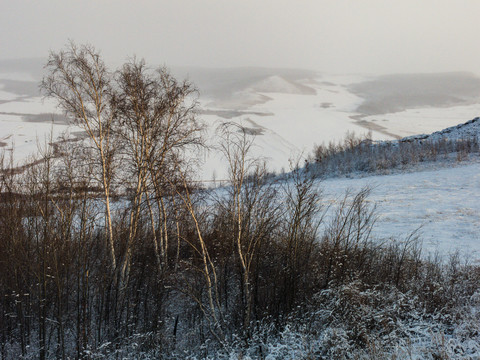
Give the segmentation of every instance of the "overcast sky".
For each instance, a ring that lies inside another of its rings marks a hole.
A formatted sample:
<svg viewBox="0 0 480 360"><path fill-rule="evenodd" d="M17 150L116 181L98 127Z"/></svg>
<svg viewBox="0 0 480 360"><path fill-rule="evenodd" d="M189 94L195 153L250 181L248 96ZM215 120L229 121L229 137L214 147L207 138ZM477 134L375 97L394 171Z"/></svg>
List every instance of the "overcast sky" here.
<svg viewBox="0 0 480 360"><path fill-rule="evenodd" d="M165 64L169 66L196 66L219 67L252 66L305 68L334 73L368 73L466 71L480 72L480 0L205 0L0 0L0 58L46 57L50 50L59 50L70 38L78 43L88 42L100 49L108 61L119 62L134 54L145 58L149 64Z"/></svg>

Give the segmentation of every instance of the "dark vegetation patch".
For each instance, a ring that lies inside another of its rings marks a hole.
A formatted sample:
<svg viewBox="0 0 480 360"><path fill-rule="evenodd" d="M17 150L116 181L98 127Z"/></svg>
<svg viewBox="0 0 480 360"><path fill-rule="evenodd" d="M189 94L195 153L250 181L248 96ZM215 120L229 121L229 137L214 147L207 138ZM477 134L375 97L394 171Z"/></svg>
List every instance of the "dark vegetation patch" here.
<svg viewBox="0 0 480 360"><path fill-rule="evenodd" d="M26 122L39 123L52 123L66 125L72 124L72 121L65 116L60 114L49 113L31 114L27 113L9 112L0 112L1 115L10 115L22 117L22 120Z"/></svg>
<svg viewBox="0 0 480 360"><path fill-rule="evenodd" d="M37 97L41 96L39 87L38 82L34 81L9 80L5 79L0 79L0 85L2 85L2 91L4 91L28 98L33 97Z"/></svg>
<svg viewBox="0 0 480 360"><path fill-rule="evenodd" d="M332 103L328 102L324 102L320 104L320 107L327 109L327 108L331 108L333 105Z"/></svg>
<svg viewBox="0 0 480 360"><path fill-rule="evenodd" d="M246 115L267 116L271 116L275 115L273 113L257 112L246 111L234 110L217 110L205 109L199 111L200 114L209 115L214 115L227 119L231 119L235 117L238 117Z"/></svg>
<svg viewBox="0 0 480 360"><path fill-rule="evenodd" d="M474 104L480 102L480 79L471 73L456 72L452 73L424 74L402 74L381 76L374 80L350 85L349 90L366 100L355 110L364 115L375 115L402 111L409 108L422 107L447 107Z"/></svg>
<svg viewBox="0 0 480 360"><path fill-rule="evenodd" d="M42 113L38 114L21 114L23 119L23 121L35 123L52 123L64 125L69 125L73 123L73 121L64 115L51 113Z"/></svg>

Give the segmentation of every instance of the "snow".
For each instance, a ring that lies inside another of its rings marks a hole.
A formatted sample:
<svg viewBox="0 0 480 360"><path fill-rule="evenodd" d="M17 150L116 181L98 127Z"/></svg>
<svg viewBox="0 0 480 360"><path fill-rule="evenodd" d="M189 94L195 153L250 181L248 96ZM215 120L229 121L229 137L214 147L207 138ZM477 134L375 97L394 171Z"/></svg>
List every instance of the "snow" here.
<svg viewBox="0 0 480 360"><path fill-rule="evenodd" d="M351 91L351 84L365 82L372 78L365 76L318 75L314 77L294 80L286 79L280 76L272 76L245 86L243 90L237 92L227 100L210 97L208 93L200 99L202 108L213 110L222 110L242 109L246 114L240 113L227 119L219 115L201 115L210 127L226 121L234 121L248 128L256 130L255 141L258 146L251 152L254 156L266 158L269 170L277 172L289 169L290 159L307 158L316 144L342 140L347 132L353 132L359 136L371 131L372 140L389 140L417 134L430 133L458 124L475 117L480 113L480 102L466 105L450 105L440 104L428 107L407 109L397 112L370 116L357 112L365 100ZM227 171L220 157L207 157L201 179L209 180L214 169L219 178L224 178ZM210 140L214 143L213 132L210 132ZM315 90L309 92L305 88Z"/></svg>
<svg viewBox="0 0 480 360"><path fill-rule="evenodd" d="M291 159L308 158L315 145L343 139L347 131L362 135L371 130L373 140L386 140L415 134L430 133L475 117L480 113L480 104L450 107L435 107L419 109L408 109L397 113L369 116L356 112L365 100L351 90L352 84L365 82L375 78L361 75L328 75L303 72L297 75L280 70L252 70L252 74L245 70L228 70L208 71L208 79L223 91L209 90L208 81L204 84L207 90L200 98L200 108L205 111L199 117L208 124L207 138L210 144L216 145L218 140L215 136L215 127L226 121L234 121L249 129L251 136L255 136L255 145L251 155L265 159L269 170L275 172L288 171ZM19 124L19 128L5 124L15 120L10 115L15 114L18 122L23 122L26 114L34 115L58 112L53 101L35 97L22 97L0 89L0 138L15 140L16 144L31 144L30 148L15 154L19 163L27 153L36 152L35 139L46 137L53 125ZM222 157L212 151L201 155L204 162L198 178L206 181L211 180L214 171L217 179L226 179L227 171ZM27 81L32 80L32 76L24 73L3 73L0 68L0 78ZM53 124L55 138L66 128L61 124ZM26 139L18 139L17 128ZM359 123L360 118L365 122Z"/></svg>
<svg viewBox="0 0 480 360"><path fill-rule="evenodd" d="M49 121L28 121L29 119L39 115L44 115L45 119L51 119L50 114L58 113L55 104L52 100L45 100L39 97L28 97L19 101L18 94L14 94L6 92L0 92L0 100L5 100L8 102L0 103L0 143L5 146L0 147L0 150L13 151L15 164L19 164L28 159L38 152L39 148L50 142L50 135L54 141L70 128L67 124Z"/></svg>
<svg viewBox="0 0 480 360"><path fill-rule="evenodd" d="M314 89L316 93L295 93L291 87L300 86L288 82L289 87L284 84L287 80L271 77L261 84L262 93L250 88L244 93L251 93L250 97L261 96L267 97L271 100L254 104L248 104L247 113L228 120L216 115L201 115L210 128L209 137L214 142L214 128L223 121L234 121L245 127L258 130L259 134L255 135L255 146L252 152L252 156L265 158L269 170L277 172L289 169L291 159L306 158L312 151L316 144L342 139L347 131L354 132L359 135L366 134L368 130L358 125L351 117L356 114L355 110L363 100L359 97L349 92L343 83L360 80L356 77L333 76L329 78L304 80L301 85ZM221 158L215 157L207 158L200 178L211 179L211 175L214 169L219 178L226 178L227 171ZM216 109L231 109L241 108L244 103L245 95L234 104L230 101L223 103L215 102ZM372 137L376 140L388 140L392 137L374 131ZM202 107L209 109L214 100L205 97L201 102Z"/></svg>
<svg viewBox="0 0 480 360"><path fill-rule="evenodd" d="M278 75L274 75L267 78L256 83L252 85L249 89L261 93L273 93L296 94L307 94L314 93L314 90L305 86L301 86L290 81Z"/></svg>
<svg viewBox="0 0 480 360"><path fill-rule="evenodd" d="M447 255L457 250L464 256L468 256L473 260L480 261L480 162L478 159L473 163L416 172L374 176L357 179L329 179L318 183L318 188L323 190L324 203L329 204L342 197L347 190L355 192L366 186L372 187L372 191L368 201L376 205L379 216L373 235L381 239L396 238L405 238L414 231L419 230L418 234L423 242L423 248L425 253L438 251L442 255Z"/></svg>
<svg viewBox="0 0 480 360"><path fill-rule="evenodd" d="M477 117L469 121L453 126L444 129L433 133L428 135L414 135L405 139L426 139L436 141L444 139L455 140L461 140L475 138L479 139L480 135L480 118Z"/></svg>
<svg viewBox="0 0 480 360"><path fill-rule="evenodd" d="M52 131L53 139L57 138L70 127L66 125L38 122L26 122L22 121L20 116L12 115L4 115L3 113L0 117L0 142L8 144L4 147L0 148L9 151L13 149L14 153L14 161L18 164L30 157L38 152L39 147L50 141L50 134Z"/></svg>
<svg viewBox="0 0 480 360"><path fill-rule="evenodd" d="M366 116L362 120L370 121L383 126L391 132L397 134L402 137L405 137L420 134L426 134L459 124L464 122L468 119L472 119L480 114L480 104L474 104L472 105L458 106L442 108L423 108L409 109L404 111L393 113L378 115Z"/></svg>

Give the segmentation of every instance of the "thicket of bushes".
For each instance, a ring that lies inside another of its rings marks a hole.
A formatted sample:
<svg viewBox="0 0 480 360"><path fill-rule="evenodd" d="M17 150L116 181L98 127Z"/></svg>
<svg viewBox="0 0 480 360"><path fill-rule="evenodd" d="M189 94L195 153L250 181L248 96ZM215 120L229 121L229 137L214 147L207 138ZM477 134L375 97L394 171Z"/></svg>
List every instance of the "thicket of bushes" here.
<svg viewBox="0 0 480 360"><path fill-rule="evenodd" d="M415 337L451 336L462 323L466 328L463 336L464 356L475 346L467 341L478 339L478 314L467 307L478 306L480 271L477 267L463 264L455 256L447 263L422 257L417 239L413 236L402 241L373 239L370 234L375 221L375 211L367 201L368 189L339 202L328 223L322 220L318 194L303 171L294 171L282 182L265 181L261 167L253 167L247 182L234 176L232 186L208 192L186 188L173 191L171 197L165 197L166 222L155 212L153 225L164 230L168 261L160 266L155 254L155 238L147 201L140 203L140 218L136 227L129 276L120 286L117 272L110 269L110 254L104 224L104 209L96 193L72 183L68 188L65 176L74 169L65 168L65 160L45 158L43 162L18 174L7 167L2 170L0 214L0 359L35 358L83 358L87 359L208 357L213 358L239 356L262 358L352 358L354 354L375 358L412 349ZM135 205L131 198L120 197L112 206L114 240L118 255L126 247L130 236L129 215ZM448 353L449 346L433 343L423 348L423 354Z"/></svg>
<svg viewBox="0 0 480 360"><path fill-rule="evenodd" d="M342 175L357 172L375 172L384 173L394 169L401 169L422 162L435 161L449 158L454 154L454 161L463 161L472 153L478 153L480 149L478 136L473 136L456 139L448 139L448 137L437 139L414 139L395 141L373 142L370 135L357 136L353 133L347 133L344 140L337 143L331 141L328 145L322 144L314 147L311 170L319 177Z"/></svg>

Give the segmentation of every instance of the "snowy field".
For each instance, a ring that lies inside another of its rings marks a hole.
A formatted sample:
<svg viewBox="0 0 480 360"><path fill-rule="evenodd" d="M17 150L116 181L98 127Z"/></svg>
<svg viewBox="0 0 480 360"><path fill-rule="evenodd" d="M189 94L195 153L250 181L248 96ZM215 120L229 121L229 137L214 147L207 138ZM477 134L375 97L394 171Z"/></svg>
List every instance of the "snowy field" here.
<svg viewBox="0 0 480 360"><path fill-rule="evenodd" d="M417 230L419 236L423 243L424 255L438 251L441 256L445 256L458 250L463 258L480 263L480 161L476 161L448 167L388 175L372 176L355 179L342 178L338 179L328 179L316 185L323 191L324 204L328 205L343 197L347 189L353 193L368 185L372 190L368 201L375 204L379 217L374 230L374 236L384 239L391 237L402 240L407 238L409 234Z"/></svg>

